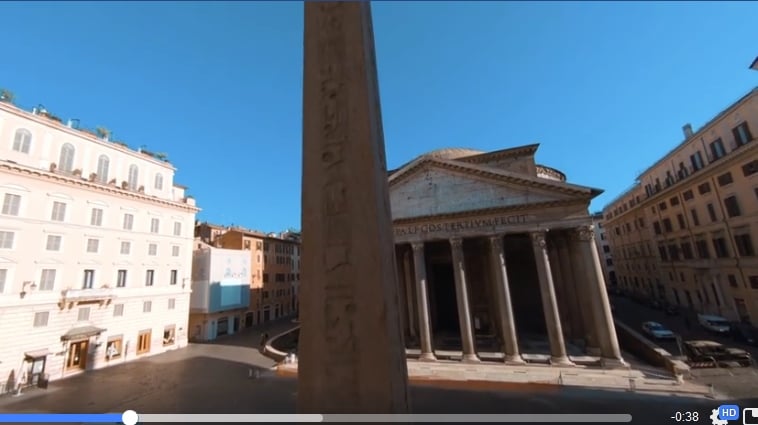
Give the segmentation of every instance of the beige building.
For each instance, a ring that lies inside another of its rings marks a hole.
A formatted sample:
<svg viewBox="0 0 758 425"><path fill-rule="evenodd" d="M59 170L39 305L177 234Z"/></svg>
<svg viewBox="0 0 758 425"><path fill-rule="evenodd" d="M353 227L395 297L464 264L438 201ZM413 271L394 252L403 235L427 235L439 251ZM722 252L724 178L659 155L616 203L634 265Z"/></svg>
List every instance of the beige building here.
<svg viewBox="0 0 758 425"><path fill-rule="evenodd" d="M696 311L721 315L732 320L746 320L758 325L758 260L755 243L758 238L758 145L755 141L755 132L758 127L758 87L719 114L697 131L692 131L690 124L684 127L684 140L639 176L633 187L621 195L604 209L604 216L619 283L626 290L691 308Z"/></svg>
<svg viewBox="0 0 758 425"><path fill-rule="evenodd" d="M0 311L0 393L15 390L19 384L31 385L173 349L186 345L190 290L188 283L192 258L192 229L198 209L183 187L174 183L175 168L162 156L132 150L121 144L109 141L103 130L100 137L73 127L44 110L24 111L6 102L0 102Z"/></svg>
<svg viewBox="0 0 758 425"><path fill-rule="evenodd" d="M602 212L592 214L595 233L595 240L600 257L607 286L610 288L616 288L618 284L613 260L611 252L610 245L605 227L603 223L603 216Z"/></svg>
<svg viewBox="0 0 758 425"><path fill-rule="evenodd" d="M490 355L514 363L527 361L569 364L589 354L593 362L602 361L607 365L623 365L606 291L588 208L590 202L601 190L568 183L560 171L534 163L538 144L493 152L484 152L465 149L444 149L423 155L389 174L389 185L401 295L402 321L410 351L424 359L451 357L471 361Z"/></svg>

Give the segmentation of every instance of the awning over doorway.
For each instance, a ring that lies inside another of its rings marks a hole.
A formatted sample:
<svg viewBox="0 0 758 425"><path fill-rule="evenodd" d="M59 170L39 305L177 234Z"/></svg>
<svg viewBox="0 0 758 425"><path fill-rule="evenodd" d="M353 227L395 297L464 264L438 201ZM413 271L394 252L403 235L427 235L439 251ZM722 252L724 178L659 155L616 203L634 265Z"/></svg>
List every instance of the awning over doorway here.
<svg viewBox="0 0 758 425"><path fill-rule="evenodd" d="M35 350L27 352L24 353L25 357L29 359L36 359L45 357L51 353L52 352L48 349L42 349L38 350Z"/></svg>
<svg viewBox="0 0 758 425"><path fill-rule="evenodd" d="M107 330L106 329L93 326L82 326L80 327L72 328L63 335L61 337L61 341L66 341L83 338L87 338L93 336L98 335Z"/></svg>

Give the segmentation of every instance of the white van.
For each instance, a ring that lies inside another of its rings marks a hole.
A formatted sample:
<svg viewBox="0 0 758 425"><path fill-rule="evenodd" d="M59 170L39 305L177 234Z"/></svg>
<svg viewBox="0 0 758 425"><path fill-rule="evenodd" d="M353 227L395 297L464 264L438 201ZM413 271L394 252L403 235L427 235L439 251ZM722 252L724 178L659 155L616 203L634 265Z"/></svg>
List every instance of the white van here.
<svg viewBox="0 0 758 425"><path fill-rule="evenodd" d="M723 334L729 333L731 327L729 322L724 318L719 316L702 314L698 314L698 321L701 326L708 330L716 333Z"/></svg>

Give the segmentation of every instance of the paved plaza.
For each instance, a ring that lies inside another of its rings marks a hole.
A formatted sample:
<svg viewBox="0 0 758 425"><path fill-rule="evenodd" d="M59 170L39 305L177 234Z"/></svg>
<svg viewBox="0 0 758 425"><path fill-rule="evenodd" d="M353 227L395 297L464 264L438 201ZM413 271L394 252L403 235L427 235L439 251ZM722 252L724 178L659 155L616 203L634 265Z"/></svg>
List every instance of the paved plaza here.
<svg viewBox="0 0 758 425"><path fill-rule="evenodd" d="M220 340L213 344L192 344L188 348L53 382L48 390L29 390L19 397L7 396L0 399L0 412L81 413L118 412L130 409L145 413L289 413L295 412L296 379L277 375L272 369L274 362L260 354L257 349L260 333L256 331L248 331ZM410 389L413 413L632 413L635 423L667 423L670 415L677 409L695 409L704 414L725 401L685 395L652 395L620 390L602 390L572 387L519 385L502 388L475 386L468 388L442 383L415 381ZM292 325L288 323L278 323L268 330L271 335ZM758 399L737 402L741 405L758 405Z"/></svg>

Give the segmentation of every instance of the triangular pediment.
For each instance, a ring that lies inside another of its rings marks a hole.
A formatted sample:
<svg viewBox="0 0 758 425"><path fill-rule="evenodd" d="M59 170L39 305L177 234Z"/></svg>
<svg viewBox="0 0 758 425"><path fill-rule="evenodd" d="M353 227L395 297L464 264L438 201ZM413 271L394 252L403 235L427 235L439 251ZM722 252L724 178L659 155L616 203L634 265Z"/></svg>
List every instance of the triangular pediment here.
<svg viewBox="0 0 758 425"><path fill-rule="evenodd" d="M49 258L45 258L38 260L35 261L36 264L47 265L60 265L64 262L58 259L54 258L47 257Z"/></svg>
<svg viewBox="0 0 758 425"><path fill-rule="evenodd" d="M589 201L594 195L593 189L487 167L474 164L432 159L426 159L398 171L390 177L390 197L393 220L451 214L467 211L534 205L542 205L553 202Z"/></svg>
<svg viewBox="0 0 758 425"><path fill-rule="evenodd" d="M100 265L102 264L98 261L91 259L86 259L88 260L83 260L78 262L79 265L88 265L95 266Z"/></svg>
<svg viewBox="0 0 758 425"><path fill-rule="evenodd" d="M0 264L11 264L16 263L16 261L10 258L0 256Z"/></svg>

